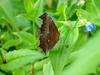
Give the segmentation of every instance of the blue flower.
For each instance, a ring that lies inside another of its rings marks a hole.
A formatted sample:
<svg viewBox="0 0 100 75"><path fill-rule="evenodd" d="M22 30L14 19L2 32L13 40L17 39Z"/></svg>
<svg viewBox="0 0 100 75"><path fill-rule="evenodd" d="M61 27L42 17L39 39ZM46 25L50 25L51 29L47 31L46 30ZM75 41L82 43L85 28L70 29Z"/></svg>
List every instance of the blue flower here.
<svg viewBox="0 0 100 75"><path fill-rule="evenodd" d="M85 25L85 30L83 31L88 32L92 30L96 30L96 25L92 23L88 22L86 26Z"/></svg>

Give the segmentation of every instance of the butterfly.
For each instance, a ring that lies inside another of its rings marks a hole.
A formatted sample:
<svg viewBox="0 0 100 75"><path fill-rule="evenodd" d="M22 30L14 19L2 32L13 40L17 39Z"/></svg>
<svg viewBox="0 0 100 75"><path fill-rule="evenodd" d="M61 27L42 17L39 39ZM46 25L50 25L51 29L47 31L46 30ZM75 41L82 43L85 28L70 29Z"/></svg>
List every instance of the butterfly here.
<svg viewBox="0 0 100 75"><path fill-rule="evenodd" d="M59 39L60 34L54 22L51 18L47 13L45 13L39 17L43 22L40 28L39 29L40 33L39 34L40 45L38 46L46 53L52 48L53 48Z"/></svg>

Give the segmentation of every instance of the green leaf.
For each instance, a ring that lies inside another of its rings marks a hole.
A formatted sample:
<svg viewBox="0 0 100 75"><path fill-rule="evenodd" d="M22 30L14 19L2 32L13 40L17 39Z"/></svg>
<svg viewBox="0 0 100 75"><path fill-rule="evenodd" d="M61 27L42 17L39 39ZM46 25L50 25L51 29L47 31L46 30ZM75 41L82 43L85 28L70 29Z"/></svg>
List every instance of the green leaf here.
<svg viewBox="0 0 100 75"><path fill-rule="evenodd" d="M28 64L32 64L31 63L43 58L44 58L44 55L36 51L28 50L19 50L17 51L13 51L6 54L5 57L7 61L7 64L1 64L0 66L2 69L10 71L13 70L23 67Z"/></svg>
<svg viewBox="0 0 100 75"><path fill-rule="evenodd" d="M69 56L70 49L69 51L67 47L68 46L67 39L68 34L69 32L69 28L66 28L68 27L63 25L59 30L61 30L60 33L60 38L55 47L51 50L50 54L50 58L52 66L54 71L54 75L61 75L61 73L65 65L67 60L68 60ZM62 61L63 61L63 62L62 63Z"/></svg>
<svg viewBox="0 0 100 75"><path fill-rule="evenodd" d="M51 63L49 62L46 64L44 64L43 69L43 75L54 75L53 69Z"/></svg>
<svg viewBox="0 0 100 75"><path fill-rule="evenodd" d="M90 73L95 70L97 66L98 66L100 62L100 57L99 59L100 55L100 50L98 42L100 42L99 38L100 36L99 32L100 34L100 30L97 35L96 35L87 42L89 43L87 43L78 51L76 55L77 55L77 57L75 61L66 69L64 70L62 75L87 75L85 74Z"/></svg>
<svg viewBox="0 0 100 75"><path fill-rule="evenodd" d="M33 55L38 57L37 54L40 56L44 54L42 54L36 51L32 50L24 49L19 49L21 50L16 51L18 50L12 51L11 51L5 55L5 57L8 62L15 59L26 56Z"/></svg>
<svg viewBox="0 0 100 75"><path fill-rule="evenodd" d="M17 35L22 42L23 44L20 46L26 48L24 47L28 48L26 47L36 48L38 46L39 42L38 43L38 38L35 37L35 36L28 32L23 31L21 32L16 32L13 34Z"/></svg>
<svg viewBox="0 0 100 75"><path fill-rule="evenodd" d="M72 29L68 37L68 44L71 46L73 46L76 42L78 38L79 34L79 31L77 27L73 29Z"/></svg>
<svg viewBox="0 0 100 75"><path fill-rule="evenodd" d="M36 21L37 26L40 27L41 27L41 26L43 22L44 21L39 18L37 18Z"/></svg>
<svg viewBox="0 0 100 75"><path fill-rule="evenodd" d="M37 0L35 4L34 5L34 15L35 17L33 18L36 18L40 16L42 14L44 6L44 0Z"/></svg>
<svg viewBox="0 0 100 75"><path fill-rule="evenodd" d="M11 28L12 27L14 31L18 31L19 30L17 25L19 24L17 22L16 19L15 15L16 17L13 6L10 0L1 0L0 3L0 7L4 13L5 18L6 16L6 21L11 24Z"/></svg>
<svg viewBox="0 0 100 75"><path fill-rule="evenodd" d="M0 72L0 75L6 75L4 73Z"/></svg>
<svg viewBox="0 0 100 75"><path fill-rule="evenodd" d="M57 12L62 14L64 12L64 8L67 6L65 5L67 1L65 0L58 0L57 11Z"/></svg>
<svg viewBox="0 0 100 75"><path fill-rule="evenodd" d="M65 13L67 5L66 4L67 1L65 0L59 0L57 6L57 12L62 15L60 15L62 21L64 18L64 20L68 19L66 17L66 13Z"/></svg>
<svg viewBox="0 0 100 75"><path fill-rule="evenodd" d="M10 0L12 4L16 15L19 14L23 14L24 11L25 13L24 5L23 1L25 0Z"/></svg>
<svg viewBox="0 0 100 75"><path fill-rule="evenodd" d="M78 50L87 42L88 38L87 34L80 32L79 36L76 42L73 47L74 52L76 50Z"/></svg>
<svg viewBox="0 0 100 75"><path fill-rule="evenodd" d="M17 15L16 18L17 22L19 23L19 27L24 29L25 27L29 28L27 27L31 27L31 23L30 22L25 16L21 15Z"/></svg>
<svg viewBox="0 0 100 75"><path fill-rule="evenodd" d="M27 17L31 20L35 19L34 18L34 11L35 13L34 8L34 0L33 1L31 0L24 0L24 6L26 13Z"/></svg>
<svg viewBox="0 0 100 75"><path fill-rule="evenodd" d="M24 0L24 6L27 14L33 14L34 12L34 7L33 9L34 2L31 1L33 0Z"/></svg>
<svg viewBox="0 0 100 75"><path fill-rule="evenodd" d="M99 7L100 7L96 1L100 2L97 0L88 0L86 3L86 10L81 9L83 10L77 10L81 12L82 16L83 16L91 22L97 25L98 26L100 26L100 13L99 15L100 11ZM91 13L90 14L90 12L91 12Z"/></svg>
<svg viewBox="0 0 100 75"><path fill-rule="evenodd" d="M42 69L44 64L46 64L49 60L50 59L45 59L40 61L39 61L34 64L35 71L36 70L41 70Z"/></svg>
<svg viewBox="0 0 100 75"><path fill-rule="evenodd" d="M61 75L63 69L65 65L66 64L68 63L66 63L69 57L69 53L66 51L64 50L68 50L66 49L61 49L64 51L59 50L60 51L55 50L57 51L52 51L50 54L50 59L53 67L54 73L54 75Z"/></svg>
<svg viewBox="0 0 100 75"><path fill-rule="evenodd" d="M13 75L26 75L24 70L21 68L13 71Z"/></svg>
<svg viewBox="0 0 100 75"><path fill-rule="evenodd" d="M2 45L2 48L7 49L13 46L18 46L16 45L20 44L21 40L17 39L12 39L6 42Z"/></svg>
<svg viewBox="0 0 100 75"><path fill-rule="evenodd" d="M73 16L77 9L78 8L77 3L79 0L67 0L66 4L67 2L66 13L65 11L67 19L71 18Z"/></svg>
<svg viewBox="0 0 100 75"><path fill-rule="evenodd" d="M43 75L43 71L41 70L37 71L36 71L35 75Z"/></svg>

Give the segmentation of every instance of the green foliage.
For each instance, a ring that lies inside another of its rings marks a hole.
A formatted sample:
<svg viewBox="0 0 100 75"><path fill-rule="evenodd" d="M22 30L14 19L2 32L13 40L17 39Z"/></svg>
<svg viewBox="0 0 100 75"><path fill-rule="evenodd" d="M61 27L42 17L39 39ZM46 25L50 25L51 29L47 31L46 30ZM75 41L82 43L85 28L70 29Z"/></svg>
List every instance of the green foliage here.
<svg viewBox="0 0 100 75"><path fill-rule="evenodd" d="M7 61L7 64L1 64L0 67L4 69L9 71L12 70L17 69L27 64L29 64L44 57L44 55L39 53L40 52L29 50L24 50L26 49L23 50L13 51L6 54L5 57ZM17 64L17 65L16 66L16 64Z"/></svg>
<svg viewBox="0 0 100 75"><path fill-rule="evenodd" d="M100 26L100 0L0 0L0 75L100 75L100 49L99 45L100 39L100 30L99 32ZM50 50L48 54L44 54L42 50L39 47L40 42L39 41L39 28L41 27L42 21L42 20L38 17L44 13L44 12L48 13L54 21L60 33L60 37L59 40L55 46ZM96 31L84 32L85 27L88 21L96 25Z"/></svg>
<svg viewBox="0 0 100 75"><path fill-rule="evenodd" d="M90 39L88 43L86 43L84 47L79 50L76 54L77 55L77 59L76 60L72 62L72 66L71 64L67 70L65 70L63 75L67 75L65 74L72 75L86 75L88 73L96 70L96 68L100 62L100 58L99 60L100 54L99 55L100 51L99 44L96 43L100 41L99 39L100 35L99 33L100 33L99 31L98 34L97 34L92 38Z"/></svg>

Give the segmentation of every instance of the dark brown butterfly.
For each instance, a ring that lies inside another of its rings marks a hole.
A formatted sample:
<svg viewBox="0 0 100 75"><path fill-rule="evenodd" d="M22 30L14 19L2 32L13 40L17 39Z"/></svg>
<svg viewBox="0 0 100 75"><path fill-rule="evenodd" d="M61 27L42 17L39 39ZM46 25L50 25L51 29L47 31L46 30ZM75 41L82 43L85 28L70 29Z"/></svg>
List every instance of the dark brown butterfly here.
<svg viewBox="0 0 100 75"><path fill-rule="evenodd" d="M40 18L44 21L43 22L41 26L40 31L39 37L40 43L39 47L43 49L44 52L47 53L49 49L50 49L56 44L59 39L59 36L60 34L56 26L55 25L55 24L51 18L47 13L45 13L38 18Z"/></svg>

